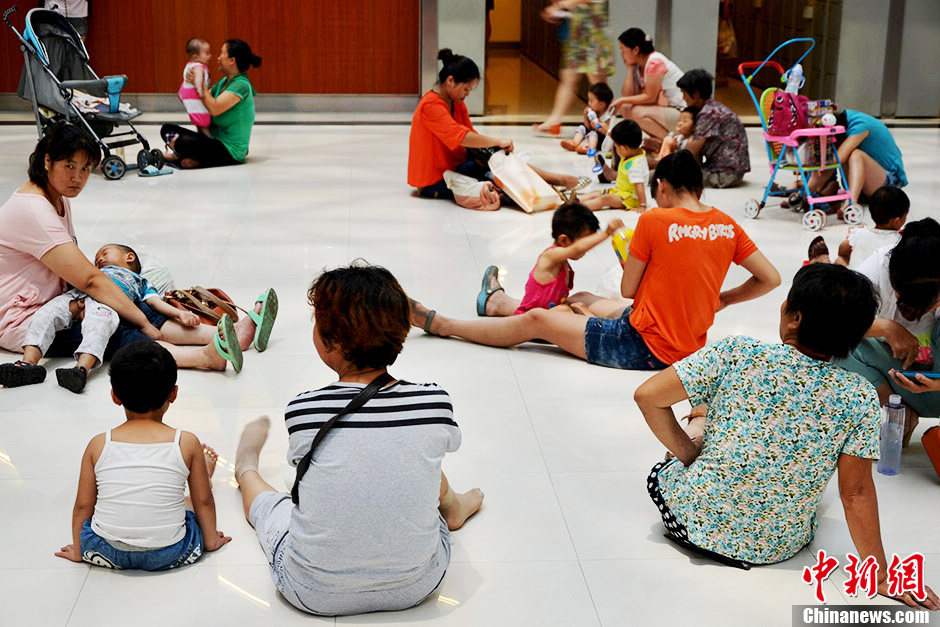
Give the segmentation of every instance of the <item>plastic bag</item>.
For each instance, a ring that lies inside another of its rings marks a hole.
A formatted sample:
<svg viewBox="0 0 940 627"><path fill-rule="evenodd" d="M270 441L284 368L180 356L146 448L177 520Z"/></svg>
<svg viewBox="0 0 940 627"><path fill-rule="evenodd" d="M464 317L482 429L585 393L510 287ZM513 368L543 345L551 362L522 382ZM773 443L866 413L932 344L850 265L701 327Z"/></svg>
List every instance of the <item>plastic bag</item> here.
<svg viewBox="0 0 940 627"><path fill-rule="evenodd" d="M557 192L521 159L516 154L499 151L492 156L489 161L489 166L497 185L504 191L527 213L552 210L561 205L561 200Z"/></svg>

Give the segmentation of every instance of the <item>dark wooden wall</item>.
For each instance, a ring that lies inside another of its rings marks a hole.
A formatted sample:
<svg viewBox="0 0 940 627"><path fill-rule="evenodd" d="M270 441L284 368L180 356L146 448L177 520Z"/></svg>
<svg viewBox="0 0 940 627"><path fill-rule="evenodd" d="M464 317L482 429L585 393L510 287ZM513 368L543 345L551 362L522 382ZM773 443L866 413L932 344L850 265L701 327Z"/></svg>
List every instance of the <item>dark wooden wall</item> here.
<svg viewBox="0 0 940 627"><path fill-rule="evenodd" d="M557 77L558 73L561 51L561 46L557 36L558 27L543 20L539 14L546 5L545 0L522 0L521 31L520 50L529 58L552 75Z"/></svg>
<svg viewBox="0 0 940 627"><path fill-rule="evenodd" d="M133 2L105 0L93 3L87 44L93 69L100 75L125 74L129 76L128 93L175 93L181 80L182 68L187 59L183 45L193 35L210 41L214 58L226 38L243 38L263 60L261 67L249 70L253 84L262 93L352 94L417 94L419 90L419 0L177 0L137 0ZM16 37L3 24L0 39L0 92L15 92L23 62ZM11 18L20 31L27 9L36 4L26 0ZM214 59L209 66L213 82L220 76Z"/></svg>

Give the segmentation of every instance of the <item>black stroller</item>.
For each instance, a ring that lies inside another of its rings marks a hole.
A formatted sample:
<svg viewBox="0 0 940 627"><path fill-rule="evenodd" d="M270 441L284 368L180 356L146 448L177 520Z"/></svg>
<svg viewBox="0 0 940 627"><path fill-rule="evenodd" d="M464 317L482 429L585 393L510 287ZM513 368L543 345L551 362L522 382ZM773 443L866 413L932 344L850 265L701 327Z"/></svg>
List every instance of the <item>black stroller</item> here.
<svg viewBox="0 0 940 627"><path fill-rule="evenodd" d="M141 113L127 104L120 103L120 94L127 81L127 75L98 77L89 64L89 55L78 33L65 17L53 11L36 8L27 13L22 35L9 21L9 16L18 9L15 5L3 12L3 19L20 41L24 57L24 67L17 94L31 102L40 138L51 125L62 120L85 127L96 140L103 151L102 170L105 177L114 180L122 178L127 168L125 161L111 150L140 143L142 148L137 155L137 166L142 170L151 165L159 169L164 165L163 153L157 149L151 150L148 142L130 122ZM128 126L130 131L113 133L119 126Z"/></svg>

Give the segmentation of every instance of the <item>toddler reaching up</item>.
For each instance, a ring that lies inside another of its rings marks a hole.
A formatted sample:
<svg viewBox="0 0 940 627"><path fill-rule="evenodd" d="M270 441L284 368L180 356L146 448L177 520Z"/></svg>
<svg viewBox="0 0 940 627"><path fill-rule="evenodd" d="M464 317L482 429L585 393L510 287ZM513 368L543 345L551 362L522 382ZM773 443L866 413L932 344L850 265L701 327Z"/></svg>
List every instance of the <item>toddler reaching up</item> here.
<svg viewBox="0 0 940 627"><path fill-rule="evenodd" d="M140 340L117 351L110 366L113 402L124 407L126 422L91 439L82 458L78 489L72 516L72 543L61 548L55 555L74 561L115 569L166 570L194 563L206 552L215 551L232 539L217 530L215 505L210 480L218 457L211 449L202 445L194 434L163 424L163 416L177 396L177 367L171 354L157 343ZM188 482L191 497L183 496Z"/></svg>
<svg viewBox="0 0 940 627"><path fill-rule="evenodd" d="M211 116L200 97L209 86L209 73L207 64L211 57L210 44L200 38L190 38L186 44L186 51L189 56L189 60L183 70L183 80L177 93L179 99L184 106L192 122L200 133L210 136L209 128L211 121ZM195 73L192 82L187 79L187 75L191 70Z"/></svg>
<svg viewBox="0 0 940 627"><path fill-rule="evenodd" d="M553 245L543 251L529 275L521 301L509 297L498 283L498 267L489 266L484 274L482 288L477 299L477 313L481 316L497 316L518 315L535 308L551 309L556 307L575 308L580 313L586 313L590 308L588 303L582 303L580 298L569 305L569 294L573 287L574 273L569 261L580 259L589 251L625 225L620 219L613 219L602 232L598 220L591 210L581 204L569 204L561 207L555 211L552 221ZM498 291L503 291L494 302L490 302L492 296ZM590 294L586 301L592 301L598 298Z"/></svg>

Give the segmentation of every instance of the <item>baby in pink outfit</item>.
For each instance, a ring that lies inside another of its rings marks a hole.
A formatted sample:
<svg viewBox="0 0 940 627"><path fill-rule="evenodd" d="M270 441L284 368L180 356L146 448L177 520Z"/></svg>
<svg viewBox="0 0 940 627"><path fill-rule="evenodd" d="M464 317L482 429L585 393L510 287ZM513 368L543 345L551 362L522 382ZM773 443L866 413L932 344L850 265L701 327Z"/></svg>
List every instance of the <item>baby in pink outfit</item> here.
<svg viewBox="0 0 940 627"><path fill-rule="evenodd" d="M589 251L625 225L620 219L613 219L602 232L599 221L592 211L580 204L569 204L561 207L555 211L552 221L553 244L541 253L527 280L524 296L512 312L516 315L538 308L568 307L568 297L573 286L574 272L569 261L580 259ZM500 304L499 311L487 311L487 302L494 293L503 289L497 282L497 266L490 266L484 275L482 288L477 300L477 312L479 316L496 315L507 315L510 311ZM590 309L588 302L584 309Z"/></svg>
<svg viewBox="0 0 940 627"><path fill-rule="evenodd" d="M189 61L183 69L183 77L181 85L178 91L178 97L185 108L192 122L196 126L198 131L206 135L210 135L209 127L211 122L211 115L203 103L201 97L209 87L209 73L207 64L211 58L211 52L209 43L199 38L190 38L186 44L186 51L189 56ZM187 79L187 75L192 69L194 76L192 83Z"/></svg>

